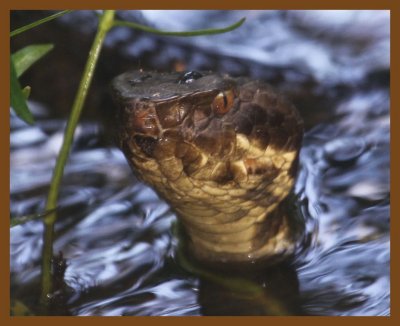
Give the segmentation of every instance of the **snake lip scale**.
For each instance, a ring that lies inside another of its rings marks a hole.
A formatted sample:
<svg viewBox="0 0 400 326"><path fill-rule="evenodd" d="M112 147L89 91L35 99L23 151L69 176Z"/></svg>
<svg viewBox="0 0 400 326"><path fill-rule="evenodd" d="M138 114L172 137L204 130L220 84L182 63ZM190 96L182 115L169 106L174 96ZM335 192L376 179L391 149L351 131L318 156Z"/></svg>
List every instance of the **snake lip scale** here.
<svg viewBox="0 0 400 326"><path fill-rule="evenodd" d="M117 141L137 177L153 187L170 205L177 215L187 234L189 250L200 261L215 263L243 263L261 261L277 261L293 255L300 235L285 207L284 201L292 189L297 172L298 159L303 133L303 122L295 107L265 82L209 72L165 73L138 71L131 71L116 77L112 83L113 96L117 106L116 117Z"/></svg>

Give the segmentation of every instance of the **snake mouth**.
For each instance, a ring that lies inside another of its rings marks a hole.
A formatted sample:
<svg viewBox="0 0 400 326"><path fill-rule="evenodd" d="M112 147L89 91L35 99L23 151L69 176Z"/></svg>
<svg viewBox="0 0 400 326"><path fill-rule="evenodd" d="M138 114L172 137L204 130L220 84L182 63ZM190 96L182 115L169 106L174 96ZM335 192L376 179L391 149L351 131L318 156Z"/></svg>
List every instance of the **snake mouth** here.
<svg viewBox="0 0 400 326"><path fill-rule="evenodd" d="M119 144L137 176L155 188L159 194L169 202L183 222L192 240L196 243L198 256L217 257L216 259L245 260L247 256L257 257L280 252L291 252L293 243L282 241L278 244L266 240L265 229L266 221L289 193L293 186L302 134L302 121L294 107L265 83L241 78L233 78L208 73L196 75L158 74L148 75L142 83L145 87L135 91L136 84L126 82L132 77L128 73L118 77L114 83L114 95L119 108L117 116ZM285 229L286 222L282 222L282 228L275 228L275 237L285 238L289 231Z"/></svg>

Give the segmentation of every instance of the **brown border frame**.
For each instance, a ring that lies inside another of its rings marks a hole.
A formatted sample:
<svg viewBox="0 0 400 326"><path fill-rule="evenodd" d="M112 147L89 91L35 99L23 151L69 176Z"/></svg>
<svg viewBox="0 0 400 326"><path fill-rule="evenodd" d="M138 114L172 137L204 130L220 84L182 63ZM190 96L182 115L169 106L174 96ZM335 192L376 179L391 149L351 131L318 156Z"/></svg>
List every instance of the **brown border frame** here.
<svg viewBox="0 0 400 326"><path fill-rule="evenodd" d="M327 1L305 0L300 1L292 0L283 0L271 2L264 1L260 2L246 0L223 2L204 0L199 3L180 0L127 1L117 0L110 1L98 0L94 3L88 0L72 1L60 0L56 2L41 0L32 1L26 0L0 1L0 39L4 50L0 51L1 91L0 101L1 105L0 120L4 127L0 129L0 137L2 157L9 157L9 118L8 114L9 100L9 69L8 56L10 48L9 39L9 10L50 9L97 9L102 8L129 9L299 9L386 9L391 11L391 119L395 124L399 119L399 91L399 62L400 55L399 50L399 2L395 0L362 0L345 0ZM9 160L5 159L0 167L1 192L0 205L4 211L3 217L0 221L1 258L3 262L0 271L0 287L1 291L0 318L2 325L30 323L40 323L40 325L59 323L68 325L74 318L73 322L104 324L110 322L114 323L139 324L185 324L218 323L241 324L245 322L263 324L270 322L303 324L342 323L349 325L355 323L370 324L375 323L390 324L399 322L399 277L399 263L398 259L393 259L391 265L391 317L385 317L128 317L122 318L114 317L10 317L9 276L9 184L5 181L9 179ZM399 145L398 141L400 129L395 126L391 131L391 191L395 196L399 194ZM395 200L391 202L391 249L392 257L399 257L399 238L396 234L399 227L399 202Z"/></svg>

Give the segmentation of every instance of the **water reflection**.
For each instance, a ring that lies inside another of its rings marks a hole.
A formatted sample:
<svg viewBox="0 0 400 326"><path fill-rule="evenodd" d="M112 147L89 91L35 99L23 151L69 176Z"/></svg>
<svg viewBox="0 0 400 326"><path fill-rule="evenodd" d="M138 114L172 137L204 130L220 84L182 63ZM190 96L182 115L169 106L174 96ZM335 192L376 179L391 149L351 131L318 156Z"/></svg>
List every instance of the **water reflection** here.
<svg viewBox="0 0 400 326"><path fill-rule="evenodd" d="M67 264L65 272L65 300L62 313L76 315L170 315L277 314L274 304L284 307L287 314L328 315L390 315L390 238L390 182L390 133L388 71L388 12L334 13L330 19L323 12L248 12L249 24L237 34L241 37L251 32L254 37L240 43L232 41L233 35L218 38L226 46L216 49L210 38L191 40L198 51L187 61L190 69L198 69L204 60L210 65L209 50L219 57L212 69L231 70L275 81L304 107L311 103L316 112L332 109L331 119L318 117L306 135L301 153L301 169L295 188L298 206L307 221L306 226L309 235L307 244L291 264L253 279L265 295L264 299L239 296L232 290L186 270L176 258L177 240L172 227L175 217L166 204L158 199L154 192L134 178L121 152L104 142L104 130L96 123L83 123L78 131L63 183L56 234L55 253L62 252ZM51 117L45 109L39 107L35 112L38 124L29 127L11 114L10 190L11 216L18 216L42 212L55 157L60 146L64 122ZM10 229L11 295L34 309L40 283L40 260L43 226L38 220ZM210 15L233 18L244 15L241 11L205 12L201 19ZM148 38L136 51L144 51L158 42ZM280 80L274 72L277 66L281 70ZM264 30L256 29L257 23L263 22ZM168 46L179 48L180 40ZM268 292L274 301L265 302ZM317 83L310 85L310 74ZM159 19L154 23L167 24ZM154 61L161 56L154 53Z"/></svg>

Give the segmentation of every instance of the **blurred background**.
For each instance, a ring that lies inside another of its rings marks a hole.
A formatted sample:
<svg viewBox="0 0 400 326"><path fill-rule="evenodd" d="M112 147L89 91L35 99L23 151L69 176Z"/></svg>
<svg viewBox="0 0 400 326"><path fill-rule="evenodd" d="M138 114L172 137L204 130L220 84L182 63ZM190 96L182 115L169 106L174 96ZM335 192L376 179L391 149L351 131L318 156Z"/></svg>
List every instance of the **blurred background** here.
<svg viewBox="0 0 400 326"><path fill-rule="evenodd" d="M111 79L126 70L138 69L166 71L177 70L208 70L225 72L235 76L248 76L265 80L286 92L302 110L313 110L310 119L332 108L332 101L349 87L370 81L389 82L389 11L209 11L184 11L146 10L142 11L123 11L118 13L120 19L130 20L165 30L187 30L224 27L246 17L246 23L238 29L230 33L210 36L188 37L171 37L159 36L123 27L114 28L108 36L102 53L94 82L84 113L86 117L94 117L111 106L108 88ZM54 114L65 115L69 112L97 25L97 17L94 11L79 11L38 27L10 40L12 53L30 43L53 43L56 47L23 77L23 84L32 85L32 99L48 104ZM36 11L12 11L11 16L11 30L40 18L50 13Z"/></svg>
<svg viewBox="0 0 400 326"><path fill-rule="evenodd" d="M71 157L66 170L60 201L60 217L56 230L55 252L62 252L67 265L62 278L64 282L57 293L59 305L53 314L90 315L161 315L256 314L355 315L390 315L390 297L390 233L390 118L389 114L390 68L390 11L302 10L288 11L140 10L118 12L119 19L134 21L160 29L175 31L224 27L246 16L246 21L240 28L226 34L183 38L159 36L123 27L114 28L107 37L77 132ZM134 178L121 153L113 145L112 129L107 127L115 109L108 89L112 78L130 69L166 71L208 70L261 79L270 83L292 100L303 116L307 129L301 153L299 177L295 189L299 209L306 223L309 241L285 274L278 281L274 272L268 274L268 283L280 284L267 290L285 309L277 311L254 300L236 299L199 277L187 272L177 263L175 255L176 239L170 230L175 217L167 205L148 188ZM76 11L11 39L11 52L30 44L53 43L56 47L22 76L20 84L32 86L29 105L36 119L35 126L27 126L10 112L10 208L12 217L42 212L55 159L62 140L62 133L97 26L96 11ZM11 298L22 301L34 311L39 287L42 226L38 220L11 229ZM11 30L51 14L44 11L11 11Z"/></svg>

